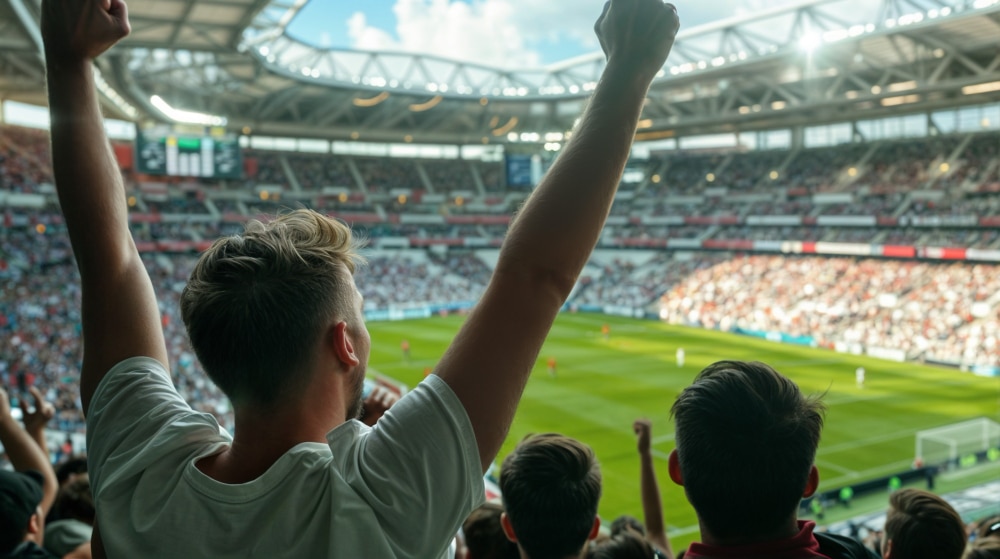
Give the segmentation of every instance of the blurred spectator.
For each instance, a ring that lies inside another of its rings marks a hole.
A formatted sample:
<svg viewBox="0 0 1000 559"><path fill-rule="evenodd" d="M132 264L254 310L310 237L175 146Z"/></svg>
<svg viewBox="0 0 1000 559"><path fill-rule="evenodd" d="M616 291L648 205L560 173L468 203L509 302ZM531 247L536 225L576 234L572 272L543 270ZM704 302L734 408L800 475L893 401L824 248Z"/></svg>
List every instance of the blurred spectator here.
<svg viewBox="0 0 1000 559"><path fill-rule="evenodd" d="M501 521L501 517L504 511L503 506L498 503L487 503L471 513L467 520L463 523L462 530L466 548L466 554L456 559L519 559L520 555L516 544L508 539L504 533Z"/></svg>
<svg viewBox="0 0 1000 559"><path fill-rule="evenodd" d="M956 511L942 498L926 491L909 488L895 492L890 495L885 527L885 535L882 545L882 556L886 559L961 559L967 540L964 523Z"/></svg>
<svg viewBox="0 0 1000 559"><path fill-rule="evenodd" d="M597 509L601 493L601 473L594 453L588 446L568 437L551 433L526 437L505 459L501 468L499 483L505 512L502 517L504 532L510 540L516 542L523 558L568 558L581 556L588 541L596 537L600 526Z"/></svg>

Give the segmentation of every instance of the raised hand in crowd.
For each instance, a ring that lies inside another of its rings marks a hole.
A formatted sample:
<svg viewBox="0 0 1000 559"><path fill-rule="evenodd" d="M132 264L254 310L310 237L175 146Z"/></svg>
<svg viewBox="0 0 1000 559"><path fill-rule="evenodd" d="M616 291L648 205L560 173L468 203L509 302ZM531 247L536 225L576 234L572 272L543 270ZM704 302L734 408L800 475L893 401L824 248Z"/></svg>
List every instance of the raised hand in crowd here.
<svg viewBox="0 0 1000 559"><path fill-rule="evenodd" d="M642 418L634 421L633 430L637 439L637 445L640 458L640 488L643 508L645 531L645 536L647 540L669 558L674 557L666 532L662 509L662 503L654 466L654 459L651 452L651 433L652 425L649 419Z"/></svg>
<svg viewBox="0 0 1000 559"><path fill-rule="evenodd" d="M34 401L34 406L30 408L26 398L20 399L20 406L25 429L47 456L49 454L44 432L45 428L55 416L55 408L50 402L46 401L40 390L36 386L32 386L28 389L31 394Z"/></svg>

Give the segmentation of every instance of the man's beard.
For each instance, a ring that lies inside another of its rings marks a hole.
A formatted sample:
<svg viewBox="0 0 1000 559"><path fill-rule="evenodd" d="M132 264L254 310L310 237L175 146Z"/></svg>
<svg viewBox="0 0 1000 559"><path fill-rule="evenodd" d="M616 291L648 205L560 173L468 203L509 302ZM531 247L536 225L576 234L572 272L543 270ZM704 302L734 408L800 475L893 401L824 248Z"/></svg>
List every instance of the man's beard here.
<svg viewBox="0 0 1000 559"><path fill-rule="evenodd" d="M364 404L362 395L363 393L365 374L365 367L360 365L356 371L356 376L353 383L350 404L347 416L348 420L361 418L364 410L363 408Z"/></svg>

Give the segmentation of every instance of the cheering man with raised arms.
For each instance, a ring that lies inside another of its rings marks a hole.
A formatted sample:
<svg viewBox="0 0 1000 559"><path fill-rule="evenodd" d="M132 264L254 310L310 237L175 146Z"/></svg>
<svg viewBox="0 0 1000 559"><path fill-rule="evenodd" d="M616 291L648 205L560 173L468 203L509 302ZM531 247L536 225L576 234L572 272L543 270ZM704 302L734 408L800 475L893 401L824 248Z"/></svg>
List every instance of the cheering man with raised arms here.
<svg viewBox="0 0 1000 559"><path fill-rule="evenodd" d="M80 393L87 418L90 473L96 500L100 539L110 558L440 557L462 521L483 500L482 473L500 449L542 342L595 244L609 212L650 83L665 61L679 25L675 9L659 0L614 0L606 6L595 27L609 62L572 140L511 225L490 284L433 373L370 428L354 420L362 407L360 393L371 344L352 273L358 260L350 230L338 221L307 210L294 211L267 223L251 221L243 234L219 239L202 255L182 295L181 308L190 341L206 372L232 401L236 423L233 437L221 432L212 416L193 411L173 387L154 289L130 235L123 181L105 135L94 83L93 60L129 33L127 10L122 0L44 0L42 28L46 51L56 186L82 279L84 354Z"/></svg>

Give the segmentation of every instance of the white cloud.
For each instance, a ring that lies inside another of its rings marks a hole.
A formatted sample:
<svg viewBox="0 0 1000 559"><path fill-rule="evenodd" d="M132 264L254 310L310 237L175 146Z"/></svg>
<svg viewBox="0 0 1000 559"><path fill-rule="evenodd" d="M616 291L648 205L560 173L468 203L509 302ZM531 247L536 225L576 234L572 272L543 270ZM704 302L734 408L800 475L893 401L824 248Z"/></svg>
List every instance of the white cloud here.
<svg viewBox="0 0 1000 559"><path fill-rule="evenodd" d="M541 58L538 53L528 47L509 0L488 0L471 4L446 0L397 0L393 9L397 19L396 32L398 39L387 31L370 26L363 13L357 12L348 20L348 32L354 48L366 50L387 50L416 52L475 62L492 66L516 68L539 66Z"/></svg>
<svg viewBox="0 0 1000 559"><path fill-rule="evenodd" d="M581 53L600 49L592 28L605 0L473 0L469 2L454 0L397 0L393 9L397 20L395 34L369 25L364 14L358 11L348 20L348 32L353 48L366 50L418 52L505 68L522 68L537 67L547 58L536 50L548 44L570 43ZM707 0L700 2L677 2L683 29L734 16L741 16L794 3L800 0ZM872 9L872 3L867 0L842 0L834 3L837 9L854 15L843 19L853 20L862 13Z"/></svg>

